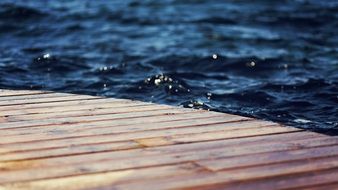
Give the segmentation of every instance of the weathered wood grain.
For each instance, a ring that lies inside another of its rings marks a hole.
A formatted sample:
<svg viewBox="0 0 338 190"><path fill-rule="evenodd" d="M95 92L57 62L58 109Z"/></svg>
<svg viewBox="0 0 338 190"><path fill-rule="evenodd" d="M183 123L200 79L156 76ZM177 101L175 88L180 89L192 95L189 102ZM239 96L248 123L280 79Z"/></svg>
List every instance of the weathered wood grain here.
<svg viewBox="0 0 338 190"><path fill-rule="evenodd" d="M68 189L72 190L89 189L194 189L338 189L338 138L280 125L275 123L239 116L200 110L196 110L136 101L83 95L37 91L0 90L0 190L29 190Z"/></svg>

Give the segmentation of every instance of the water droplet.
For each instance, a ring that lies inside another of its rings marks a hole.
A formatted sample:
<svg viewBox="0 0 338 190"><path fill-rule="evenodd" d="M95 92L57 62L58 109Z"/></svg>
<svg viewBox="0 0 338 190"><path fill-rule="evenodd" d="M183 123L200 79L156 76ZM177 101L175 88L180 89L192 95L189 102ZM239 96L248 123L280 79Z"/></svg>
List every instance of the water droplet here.
<svg viewBox="0 0 338 190"><path fill-rule="evenodd" d="M158 86L161 82L161 79L155 79L154 82L154 84Z"/></svg>
<svg viewBox="0 0 338 190"><path fill-rule="evenodd" d="M249 67L253 67L257 64L253 61L250 61L252 62L245 64Z"/></svg>
<svg viewBox="0 0 338 190"><path fill-rule="evenodd" d="M44 53L43 58L46 59L50 58L50 54L48 53L46 54L45 55Z"/></svg>
<svg viewBox="0 0 338 190"><path fill-rule="evenodd" d="M212 95L213 94L209 92L205 95L208 97L206 98L210 100Z"/></svg>

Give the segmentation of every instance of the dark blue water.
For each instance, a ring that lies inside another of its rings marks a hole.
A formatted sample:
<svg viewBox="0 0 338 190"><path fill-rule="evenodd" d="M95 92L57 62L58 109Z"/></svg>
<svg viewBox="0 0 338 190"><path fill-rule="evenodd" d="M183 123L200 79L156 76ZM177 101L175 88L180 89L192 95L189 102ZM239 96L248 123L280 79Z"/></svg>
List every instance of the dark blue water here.
<svg viewBox="0 0 338 190"><path fill-rule="evenodd" d="M127 98L188 107L208 109L265 119L303 128L336 133L338 126L338 0L282 0L278 1L264 0L251 1L237 0L218 1L214 0L167 0L155 1L114 0L110 1L98 0L49 1L43 0L0 0L0 88L19 89L39 89Z"/></svg>

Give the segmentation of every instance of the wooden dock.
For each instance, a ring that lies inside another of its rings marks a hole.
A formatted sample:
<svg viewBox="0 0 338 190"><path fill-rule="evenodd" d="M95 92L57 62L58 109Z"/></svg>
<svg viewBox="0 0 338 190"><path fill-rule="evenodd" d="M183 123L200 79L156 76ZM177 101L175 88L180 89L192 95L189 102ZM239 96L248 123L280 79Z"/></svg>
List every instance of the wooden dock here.
<svg viewBox="0 0 338 190"><path fill-rule="evenodd" d="M259 190L284 189L321 189L325 190L338 189L338 137L332 137L268 122L239 116L201 110L188 109L129 100L49 92L0 90L0 190L76 190L81 189L114 190L135 189L148 190L171 189L255 189Z"/></svg>

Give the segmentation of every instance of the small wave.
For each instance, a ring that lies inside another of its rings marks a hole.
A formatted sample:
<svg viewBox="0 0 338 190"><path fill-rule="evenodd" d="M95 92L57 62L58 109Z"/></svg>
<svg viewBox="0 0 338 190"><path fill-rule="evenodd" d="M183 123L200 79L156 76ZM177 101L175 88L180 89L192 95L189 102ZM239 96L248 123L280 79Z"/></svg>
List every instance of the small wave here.
<svg viewBox="0 0 338 190"><path fill-rule="evenodd" d="M228 18L218 17L213 17L209 18L204 18L196 20L191 21L194 23L200 23L215 24L230 25L238 23L232 19Z"/></svg>
<svg viewBox="0 0 338 190"><path fill-rule="evenodd" d="M211 95L209 99L214 100L228 102L238 102L238 104L254 106L261 107L266 107L270 106L276 101L276 97L272 96L267 93L262 91L252 90L246 90L246 91L224 94L217 94L215 93Z"/></svg>
<svg viewBox="0 0 338 190"><path fill-rule="evenodd" d="M275 72L281 71L285 66L279 58L268 58L264 59L255 57L230 58L223 56L219 55L216 60L211 57L189 57L177 56L163 57L150 61L152 65L163 68L170 71L171 70L177 68L184 70L205 71L217 73L234 73L246 76L265 76L273 74Z"/></svg>
<svg viewBox="0 0 338 190"><path fill-rule="evenodd" d="M42 18L48 15L48 14L42 11L31 7L20 5L8 3L4 3L0 4L0 18L3 19L7 19L20 20L18 21L24 20L40 18Z"/></svg>
<svg viewBox="0 0 338 190"><path fill-rule="evenodd" d="M71 72L75 72L79 70L88 69L89 67L78 57L69 57L65 56L61 57L54 56L48 53L47 53L40 56L33 59L33 60L29 65L30 68L35 70L36 71L41 72L52 73L57 75L62 74L60 75Z"/></svg>

